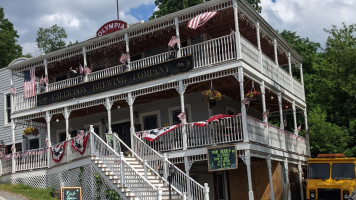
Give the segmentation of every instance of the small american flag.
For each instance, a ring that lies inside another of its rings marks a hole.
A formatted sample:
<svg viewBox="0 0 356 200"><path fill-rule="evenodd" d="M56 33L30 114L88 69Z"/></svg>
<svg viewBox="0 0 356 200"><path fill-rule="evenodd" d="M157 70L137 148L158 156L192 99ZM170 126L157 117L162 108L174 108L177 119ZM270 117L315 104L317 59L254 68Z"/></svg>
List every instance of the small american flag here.
<svg viewBox="0 0 356 200"><path fill-rule="evenodd" d="M84 73L84 69L82 65L80 63L79 69L79 73L82 74Z"/></svg>
<svg viewBox="0 0 356 200"><path fill-rule="evenodd" d="M298 133L301 131L301 125L299 125L297 129Z"/></svg>
<svg viewBox="0 0 356 200"><path fill-rule="evenodd" d="M44 76L41 76L40 81L41 84L48 84L48 80L47 76L43 77Z"/></svg>
<svg viewBox="0 0 356 200"><path fill-rule="evenodd" d="M230 28L230 35L235 35L235 31Z"/></svg>
<svg viewBox="0 0 356 200"><path fill-rule="evenodd" d="M200 14L195 17L188 22L188 27L192 29L196 29L202 26L209 20L217 14L217 12L206 12L201 14Z"/></svg>
<svg viewBox="0 0 356 200"><path fill-rule="evenodd" d="M9 91L11 94L15 94L16 92L16 91L13 85L12 84L9 90Z"/></svg>
<svg viewBox="0 0 356 200"><path fill-rule="evenodd" d="M182 121L184 119L186 119L186 114L187 113L183 112L178 115L176 116Z"/></svg>
<svg viewBox="0 0 356 200"><path fill-rule="evenodd" d="M179 37L173 36L172 37L170 41L169 40L168 46L169 46L173 48L176 44L180 42L180 41Z"/></svg>
<svg viewBox="0 0 356 200"><path fill-rule="evenodd" d="M35 81L35 68L32 68L32 69L24 71L24 98L29 98L35 96L36 96Z"/></svg>
<svg viewBox="0 0 356 200"><path fill-rule="evenodd" d="M126 63L126 62L128 59L129 58L127 54L123 53L120 58L120 62L122 63Z"/></svg>
<svg viewBox="0 0 356 200"><path fill-rule="evenodd" d="M264 120L269 114L269 109L266 109L268 110L264 111L262 115L262 116Z"/></svg>
<svg viewBox="0 0 356 200"><path fill-rule="evenodd" d="M91 74L91 69L89 67L85 67L87 68L83 68L85 69L83 70L85 75L89 74L90 72Z"/></svg>
<svg viewBox="0 0 356 200"><path fill-rule="evenodd" d="M240 103L247 105L251 104L250 103L250 99L245 97L243 101Z"/></svg>

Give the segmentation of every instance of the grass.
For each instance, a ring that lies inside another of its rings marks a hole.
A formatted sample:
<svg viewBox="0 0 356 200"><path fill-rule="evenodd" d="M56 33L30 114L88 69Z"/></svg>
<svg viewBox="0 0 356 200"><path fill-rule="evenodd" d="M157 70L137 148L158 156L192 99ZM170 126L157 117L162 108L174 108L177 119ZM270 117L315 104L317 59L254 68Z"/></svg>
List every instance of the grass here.
<svg viewBox="0 0 356 200"><path fill-rule="evenodd" d="M57 198L51 196L51 191L52 193L53 189L40 189L31 187L26 185L22 185L18 184L14 185L7 183L4 183L0 184L0 190L7 191L11 193L21 195L31 200L57 200Z"/></svg>

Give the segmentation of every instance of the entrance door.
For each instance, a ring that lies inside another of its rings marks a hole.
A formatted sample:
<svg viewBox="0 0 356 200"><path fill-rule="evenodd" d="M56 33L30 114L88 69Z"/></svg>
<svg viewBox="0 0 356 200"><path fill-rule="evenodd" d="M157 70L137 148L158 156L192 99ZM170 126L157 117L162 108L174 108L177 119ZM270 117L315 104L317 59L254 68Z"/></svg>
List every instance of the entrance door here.
<svg viewBox="0 0 356 200"><path fill-rule="evenodd" d="M225 200L229 199L229 192L227 176L227 171L222 171L218 172L215 172L214 175L214 179L215 185L214 183L215 189L215 199L218 200Z"/></svg>
<svg viewBox="0 0 356 200"><path fill-rule="evenodd" d="M125 144L131 148L131 144L130 129L130 122L123 122L125 123L121 123L112 125L112 131L117 133L119 137ZM127 149L121 145L122 150L123 152L127 151Z"/></svg>

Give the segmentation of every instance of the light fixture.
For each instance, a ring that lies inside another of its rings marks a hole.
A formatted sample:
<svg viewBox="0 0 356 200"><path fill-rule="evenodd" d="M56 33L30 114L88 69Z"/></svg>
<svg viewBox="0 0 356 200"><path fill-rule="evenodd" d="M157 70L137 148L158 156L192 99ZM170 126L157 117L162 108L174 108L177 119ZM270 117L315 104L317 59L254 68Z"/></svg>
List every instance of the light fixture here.
<svg viewBox="0 0 356 200"><path fill-rule="evenodd" d="M60 122L59 121L59 119L56 119L56 123Z"/></svg>
<svg viewBox="0 0 356 200"><path fill-rule="evenodd" d="M176 170L174 166L172 164L169 169L169 172L171 176L174 176L176 172Z"/></svg>
<svg viewBox="0 0 356 200"><path fill-rule="evenodd" d="M272 100L275 98L272 96L269 98Z"/></svg>
<svg viewBox="0 0 356 200"><path fill-rule="evenodd" d="M117 107L117 111L118 110L121 108L119 104Z"/></svg>
<svg viewBox="0 0 356 200"><path fill-rule="evenodd" d="M286 105L285 108L288 109L288 105Z"/></svg>

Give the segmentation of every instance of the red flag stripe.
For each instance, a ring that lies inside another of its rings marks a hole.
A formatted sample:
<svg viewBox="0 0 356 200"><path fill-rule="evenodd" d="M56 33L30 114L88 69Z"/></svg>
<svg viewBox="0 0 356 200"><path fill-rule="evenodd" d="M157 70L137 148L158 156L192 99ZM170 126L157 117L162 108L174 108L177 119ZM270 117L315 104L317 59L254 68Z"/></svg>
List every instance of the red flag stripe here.
<svg viewBox="0 0 356 200"><path fill-rule="evenodd" d="M203 13L198 15L192 19L188 22L188 27L192 29L196 29L202 26L209 20L217 14L217 12L205 12L207 13Z"/></svg>

